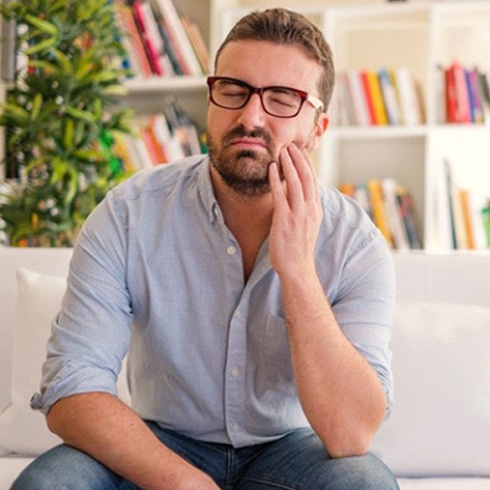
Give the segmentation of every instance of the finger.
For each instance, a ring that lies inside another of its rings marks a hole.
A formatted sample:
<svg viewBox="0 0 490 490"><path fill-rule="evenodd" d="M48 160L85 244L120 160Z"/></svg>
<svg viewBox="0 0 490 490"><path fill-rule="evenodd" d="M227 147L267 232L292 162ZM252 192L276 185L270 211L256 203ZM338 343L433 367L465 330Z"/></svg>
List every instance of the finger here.
<svg viewBox="0 0 490 490"><path fill-rule="evenodd" d="M290 147L286 148L283 148L280 153L280 160L283 173L286 184L288 202L292 208L294 208L304 203L304 198L302 186L295 163L290 153Z"/></svg>
<svg viewBox="0 0 490 490"><path fill-rule="evenodd" d="M290 146L290 153L298 175L302 188L304 199L307 201L315 198L316 194L316 178L313 169L313 165L310 154L306 148L299 149L295 143Z"/></svg>
<svg viewBox="0 0 490 490"><path fill-rule="evenodd" d="M272 162L269 166L268 172L269 176L269 181L275 207L278 208L287 204L287 201L284 188L282 184L281 179L279 173L279 168L277 162Z"/></svg>
<svg viewBox="0 0 490 490"><path fill-rule="evenodd" d="M312 199L318 202L320 201L320 190L319 181L317 175L315 171L315 167L311 156L311 152L307 148L303 148L302 151L308 163L308 167L309 171L312 181L312 186L309 188L313 191L311 195Z"/></svg>

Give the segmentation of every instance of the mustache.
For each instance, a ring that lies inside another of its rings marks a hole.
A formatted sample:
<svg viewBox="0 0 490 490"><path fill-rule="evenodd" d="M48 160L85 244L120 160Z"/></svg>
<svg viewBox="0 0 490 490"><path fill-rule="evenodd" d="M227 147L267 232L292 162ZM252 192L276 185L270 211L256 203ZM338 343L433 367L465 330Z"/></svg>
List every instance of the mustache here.
<svg viewBox="0 0 490 490"><path fill-rule="evenodd" d="M272 138L269 133L261 128L257 128L250 131L247 130L241 125L234 128L227 133L223 138L223 143L225 146L233 142L234 139L244 137L248 137L256 139L261 139L269 147L272 143Z"/></svg>

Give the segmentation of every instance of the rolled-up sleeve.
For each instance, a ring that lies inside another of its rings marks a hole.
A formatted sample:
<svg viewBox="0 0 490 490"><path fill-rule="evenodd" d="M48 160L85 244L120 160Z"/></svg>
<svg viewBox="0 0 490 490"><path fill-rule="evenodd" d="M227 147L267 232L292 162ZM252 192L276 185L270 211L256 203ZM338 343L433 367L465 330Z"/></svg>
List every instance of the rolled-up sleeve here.
<svg viewBox="0 0 490 490"><path fill-rule="evenodd" d="M117 193L111 192L90 216L80 234L71 260L66 292L63 299L61 310L53 322L51 336L48 343L47 356L43 369L41 392L34 395L31 401L31 407L46 413L55 402L64 397L85 392L106 392L117 395L117 378L130 343L130 328L132 316L130 299L126 282L126 259L125 228L126 224L124 204L118 200Z"/></svg>
<svg viewBox="0 0 490 490"><path fill-rule="evenodd" d="M385 393L387 404L387 417L390 413L394 404L393 381L391 366L391 352L389 345L391 339L395 297L395 276L392 258L385 241L378 231L376 229L353 247L353 252L344 263L338 293L333 308L338 322L343 332L355 348L366 360L376 372Z"/></svg>

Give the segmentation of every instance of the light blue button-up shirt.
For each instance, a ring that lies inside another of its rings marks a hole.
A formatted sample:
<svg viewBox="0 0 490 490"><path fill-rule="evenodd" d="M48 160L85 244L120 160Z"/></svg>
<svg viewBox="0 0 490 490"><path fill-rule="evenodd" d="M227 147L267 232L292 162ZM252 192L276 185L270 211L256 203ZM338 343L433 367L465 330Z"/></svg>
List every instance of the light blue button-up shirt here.
<svg viewBox="0 0 490 490"><path fill-rule="evenodd" d="M45 412L60 398L81 392L101 391L116 394L116 379L128 350L128 378L134 408L140 416L197 439L230 444L240 447L273 440L294 429L308 425L297 396L290 356L280 281L270 264L267 239L261 248L251 275L245 283L240 247L225 224L213 192L207 156L197 156L139 173L112 191L87 220L75 248L62 309L54 322L40 395L34 395L32 406ZM317 246L317 270L338 322L346 336L377 372L391 407L392 395L389 342L394 298L394 276L391 257L384 239L360 207L331 187L322 187L323 220Z"/></svg>

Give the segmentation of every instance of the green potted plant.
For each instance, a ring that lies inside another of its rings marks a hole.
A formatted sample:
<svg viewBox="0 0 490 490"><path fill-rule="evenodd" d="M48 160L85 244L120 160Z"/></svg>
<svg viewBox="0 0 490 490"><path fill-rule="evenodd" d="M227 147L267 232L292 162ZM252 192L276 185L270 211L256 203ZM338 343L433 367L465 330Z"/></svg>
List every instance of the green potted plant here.
<svg viewBox="0 0 490 490"><path fill-rule="evenodd" d="M16 70L13 84L0 111L0 125L6 129L6 167L19 175L18 181L7 180L0 198L0 216L9 245L58 246L71 246L84 220L111 187L124 177L124 171L112 151L113 137L116 131L130 132L131 110L117 106L125 90L121 82L127 74L123 64L124 54L112 2L107 0L11 0L1 7L2 16L16 24L16 48L21 67Z"/></svg>

